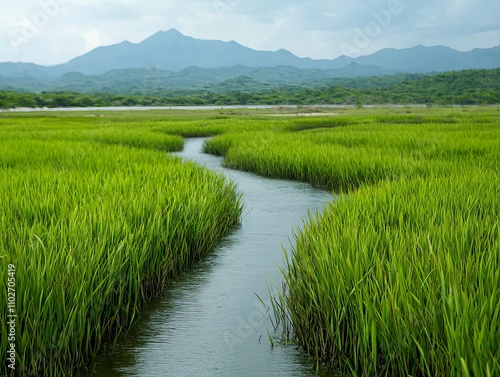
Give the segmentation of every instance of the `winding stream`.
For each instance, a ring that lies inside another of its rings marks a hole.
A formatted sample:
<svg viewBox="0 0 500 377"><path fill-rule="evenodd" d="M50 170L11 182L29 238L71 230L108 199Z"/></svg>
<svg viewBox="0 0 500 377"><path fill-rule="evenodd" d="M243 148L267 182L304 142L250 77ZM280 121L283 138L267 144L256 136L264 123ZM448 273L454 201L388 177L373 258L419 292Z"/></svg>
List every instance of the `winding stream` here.
<svg viewBox="0 0 500 377"><path fill-rule="evenodd" d="M333 199L333 195L305 184L288 181L267 179L252 174L221 168L222 158L200 153L204 139L187 139L183 152L176 154L186 159L193 160L213 170L221 171L229 176L236 182L245 202L242 226L231 234L216 251L173 282L163 295L148 306L137 323L125 338L121 338L112 353L98 356L91 368L92 372L87 376L218 376L324 376L325 372L315 370L315 366L304 360L302 352L292 347L270 347L266 327L271 328L264 308L255 294L265 299L269 297L267 284L273 281L281 283L281 276L278 267L283 264L282 244L288 249L293 238L293 228L300 226L309 211L321 210L324 204Z"/></svg>

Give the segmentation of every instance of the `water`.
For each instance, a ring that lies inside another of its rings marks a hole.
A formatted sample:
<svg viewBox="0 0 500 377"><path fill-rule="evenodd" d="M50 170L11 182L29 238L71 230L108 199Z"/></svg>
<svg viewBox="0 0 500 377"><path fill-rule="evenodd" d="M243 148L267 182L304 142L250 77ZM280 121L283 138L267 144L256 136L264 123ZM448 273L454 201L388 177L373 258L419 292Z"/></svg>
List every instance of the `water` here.
<svg viewBox="0 0 500 377"><path fill-rule="evenodd" d="M242 220L242 226L230 235L216 251L173 282L163 296L150 305L126 338L120 340L113 353L99 356L93 366L91 376L228 376L324 376L326 372L316 371L315 366L305 360L302 352L292 347L271 347L267 334L267 328L272 329L263 305L259 301L256 294L265 300L269 299L268 284L274 281L280 285L281 277L278 267L283 265L283 246L289 249L294 227L300 226L309 211L321 210L326 202L333 199L332 193L315 189L309 185L289 181L265 179L252 174L221 168L221 158L200 153L204 139L187 139L184 152L177 154L184 158L196 161L210 169L221 171L231 177L237 184L246 206Z"/></svg>
<svg viewBox="0 0 500 377"><path fill-rule="evenodd" d="M300 105L205 105L201 106L118 106L96 107L82 107L34 108L24 107L5 109L0 110L0 112L14 112L18 113L25 112L81 112L90 111L94 112L105 111L137 111L160 110L187 110L191 111L195 110L244 109L297 109ZM364 108L426 108L427 104L386 104L384 105L363 105ZM319 104L314 105L307 105L306 107L333 109L353 109L356 107L351 105ZM463 105L449 105L452 107L463 107ZM473 104L467 107L475 107Z"/></svg>
<svg viewBox="0 0 500 377"><path fill-rule="evenodd" d="M243 109L270 109L287 108L294 109L298 107L297 105L205 105L203 106L118 106L96 107L77 107L35 108L23 107L7 109L1 111L10 112L37 112L41 111L56 112L74 112L97 111L137 111L160 110L187 110L191 111L196 110ZM330 105L317 105L316 107L330 107ZM339 105L331 105L335 107L344 107Z"/></svg>

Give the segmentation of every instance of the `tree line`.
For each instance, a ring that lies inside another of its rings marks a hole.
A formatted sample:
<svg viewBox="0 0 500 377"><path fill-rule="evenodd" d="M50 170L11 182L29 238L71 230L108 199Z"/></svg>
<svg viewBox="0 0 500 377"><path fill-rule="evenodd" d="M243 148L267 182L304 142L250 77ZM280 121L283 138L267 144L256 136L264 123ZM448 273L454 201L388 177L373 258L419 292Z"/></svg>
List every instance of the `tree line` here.
<svg viewBox="0 0 500 377"><path fill-rule="evenodd" d="M412 80L408 80L382 87L365 87L361 84L371 78L358 78L360 85L352 86L333 85L311 88L278 87L255 92L249 92L238 90L225 93L206 92L202 90L182 91L171 90L162 95L120 95L105 93L86 94L68 91L43 92L39 93L0 91L0 110L19 107L39 108L72 107L137 106L171 106L194 105L283 105L291 104L302 105L331 104L347 105L400 104L455 105L483 105L500 103L500 68L488 70L468 70L444 73Z"/></svg>

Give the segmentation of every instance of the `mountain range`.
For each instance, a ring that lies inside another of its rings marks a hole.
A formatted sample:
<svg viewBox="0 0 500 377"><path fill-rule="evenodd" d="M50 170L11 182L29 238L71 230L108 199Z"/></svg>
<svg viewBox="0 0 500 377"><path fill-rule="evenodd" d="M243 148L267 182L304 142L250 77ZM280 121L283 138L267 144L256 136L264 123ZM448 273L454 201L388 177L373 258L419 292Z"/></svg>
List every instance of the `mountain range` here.
<svg viewBox="0 0 500 377"><path fill-rule="evenodd" d="M469 69L487 69L500 67L500 46L487 49L475 49L464 53L444 46L425 47L421 46L405 49L385 49L371 55L354 58L342 56L332 60L318 60L297 57L290 52L282 49L274 52L254 50L232 41L201 40L183 35L174 29L157 33L137 44L126 41L111 46L99 47L66 63L49 67L28 63L0 63L0 89L17 91L68 90L83 92L121 92L151 93L156 88L190 89L215 88L222 90L226 87L241 90L248 88L261 89L276 86L308 86L324 84L335 78L379 76L401 73L431 73Z"/></svg>

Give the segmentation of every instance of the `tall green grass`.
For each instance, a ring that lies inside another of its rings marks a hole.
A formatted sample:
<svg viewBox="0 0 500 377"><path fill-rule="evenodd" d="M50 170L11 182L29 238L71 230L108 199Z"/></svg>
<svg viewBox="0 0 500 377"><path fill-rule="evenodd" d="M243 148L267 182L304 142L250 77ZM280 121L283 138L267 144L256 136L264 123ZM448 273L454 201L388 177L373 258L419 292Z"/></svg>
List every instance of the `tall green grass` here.
<svg viewBox="0 0 500 377"><path fill-rule="evenodd" d="M16 265L16 310L18 317L16 329L17 375L69 375L82 366L99 350L105 340L114 338L130 326L147 300L156 295L174 275L211 250L220 239L239 223L242 206L235 186L221 175L210 172L196 165L166 155L166 151L182 148L182 139L142 127L123 129L116 125L87 124L82 120L41 119L31 118L32 122L22 123L16 119L0 122L0 255L2 266ZM7 334L6 312L2 309L0 316L0 333ZM0 269L0 289L6 293L7 269ZM0 338L0 350L6 355L7 339L3 334ZM3 292L0 296L0 307L7 308L6 296ZM9 373L4 362L0 368L3 375Z"/></svg>
<svg viewBox="0 0 500 377"><path fill-rule="evenodd" d="M491 109L419 110L418 114L382 114L380 110L353 113L352 119L290 120L290 127L252 132L228 133L209 140L204 147L208 152L225 156L226 166L250 171L266 176L305 181L341 192L320 217L309 218L304 229L296 233L296 245L288 259L283 272L286 284L274 307L277 318L285 323L286 332L311 356L349 374L400 376L494 376L500 374L500 170L500 120L495 107Z"/></svg>
<svg viewBox="0 0 500 377"><path fill-rule="evenodd" d="M369 112L365 115L354 115L349 123L342 117L339 127L339 117L305 120L290 120L287 125L254 131L249 123L247 130L227 133L208 140L205 145L206 152L224 156L226 166L256 173L265 176L303 181L338 191L349 191L366 184L373 184L385 179L396 180L407 177L444 174L462 164L489 167L493 166L500 157L498 150L498 131L500 121L494 112L483 114L460 113L457 109L457 114L451 115L447 112L442 115L380 115Z"/></svg>
<svg viewBox="0 0 500 377"><path fill-rule="evenodd" d="M471 171L446 177L405 179L396 183L384 182L341 197L320 217L312 219L296 237L296 245L286 267L287 289L283 298L299 344L318 360L325 361L342 370L366 375L457 376L493 376L500 373L500 238L500 180L495 172Z"/></svg>
<svg viewBox="0 0 500 377"><path fill-rule="evenodd" d="M337 110L342 115L315 119L267 117L265 112L221 111L198 113L99 114L43 116L0 116L0 230L0 253L2 265L17 264L18 308L22 325L18 328L19 362L26 374L61 374L85 363L106 339L124 330L137 315L139 307L176 273L208 250L237 223L242 208L234 186L221 177L165 156L165 151L180 150L183 136L219 135L206 142L205 151L224 156L226 165L266 176L304 181L340 192L321 216L311 217L296 235L296 243L283 272L287 286L276 306L276 316L293 328L290 336L313 357L347 373L360 375L465 376L494 376L500 374L500 276L499 223L500 203L500 121L498 108L410 109ZM6 269L0 270L1 285L6 283ZM8 329L2 316L2 334ZM0 296L0 305L5 307L5 296ZM1 350L7 346L2 336Z"/></svg>

